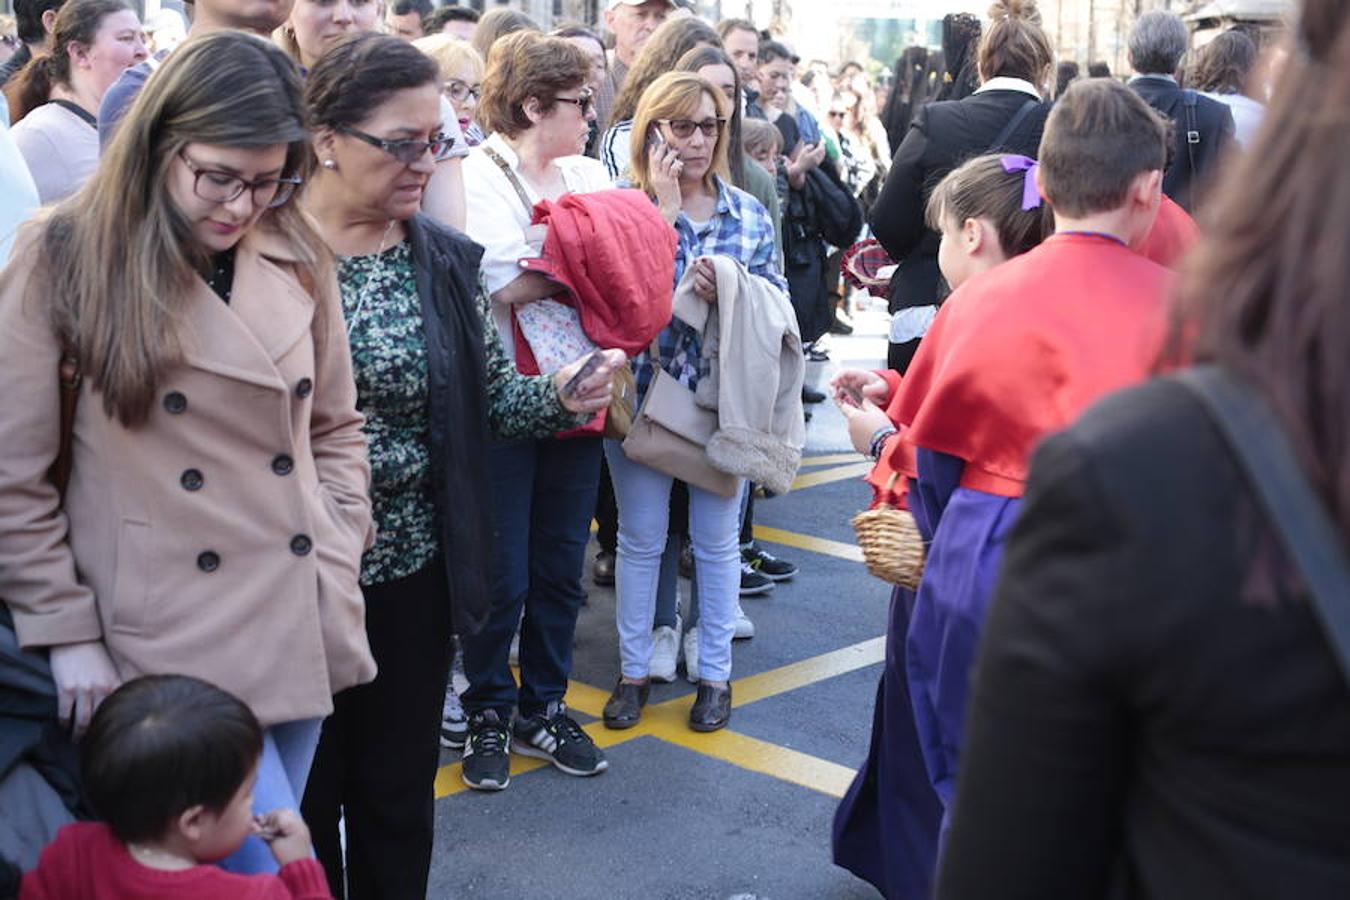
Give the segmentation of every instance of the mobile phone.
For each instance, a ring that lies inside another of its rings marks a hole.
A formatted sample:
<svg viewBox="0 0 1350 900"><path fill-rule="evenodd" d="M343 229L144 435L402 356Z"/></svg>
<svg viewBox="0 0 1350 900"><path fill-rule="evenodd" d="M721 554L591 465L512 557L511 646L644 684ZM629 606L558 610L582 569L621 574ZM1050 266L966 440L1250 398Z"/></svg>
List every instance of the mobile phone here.
<svg viewBox="0 0 1350 900"><path fill-rule="evenodd" d="M845 385L840 387L840 397L847 403L857 408L861 408L864 400L863 396L857 388L852 386Z"/></svg>
<svg viewBox="0 0 1350 900"><path fill-rule="evenodd" d="M597 349L588 357L581 367L566 383L563 388L563 394L568 397L575 397L579 390L580 386L604 361L603 350Z"/></svg>
<svg viewBox="0 0 1350 900"><path fill-rule="evenodd" d="M652 123L649 127L647 138L647 148L649 152L655 149L663 148L667 142L662 134L658 125Z"/></svg>

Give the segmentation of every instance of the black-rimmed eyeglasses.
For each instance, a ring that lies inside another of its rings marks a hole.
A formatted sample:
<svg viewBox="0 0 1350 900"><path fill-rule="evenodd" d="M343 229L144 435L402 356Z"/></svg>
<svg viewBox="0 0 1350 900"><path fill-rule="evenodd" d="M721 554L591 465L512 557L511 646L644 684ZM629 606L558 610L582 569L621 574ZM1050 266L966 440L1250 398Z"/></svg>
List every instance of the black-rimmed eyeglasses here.
<svg viewBox="0 0 1350 900"><path fill-rule="evenodd" d="M304 180L298 177L286 177L249 181L231 173L206 168L192 161L183 151L178 155L194 177L193 189L196 196L209 202L225 204L234 201L247 190L251 191L254 207L276 208L286 203Z"/></svg>
<svg viewBox="0 0 1350 900"><path fill-rule="evenodd" d="M436 134L429 140L386 140L347 126L338 126L335 130L356 138L391 155L400 162L408 165L418 162L429 150L434 159L439 159L444 151L452 144L452 139L443 134Z"/></svg>
<svg viewBox="0 0 1350 900"><path fill-rule="evenodd" d="M663 119L658 121L668 127L674 136L682 139L690 137L696 129L700 130L705 137L716 137L728 121L724 118L709 118L699 122L689 119Z"/></svg>

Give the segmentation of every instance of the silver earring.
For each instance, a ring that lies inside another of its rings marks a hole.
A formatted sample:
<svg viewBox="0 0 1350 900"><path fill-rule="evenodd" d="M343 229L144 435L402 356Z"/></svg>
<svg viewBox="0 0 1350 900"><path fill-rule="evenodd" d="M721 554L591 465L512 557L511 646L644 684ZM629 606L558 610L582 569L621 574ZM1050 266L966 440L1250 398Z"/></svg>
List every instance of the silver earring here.
<svg viewBox="0 0 1350 900"><path fill-rule="evenodd" d="M336 169L337 165L335 160L331 159L325 159L322 163L323 167L331 170Z"/></svg>

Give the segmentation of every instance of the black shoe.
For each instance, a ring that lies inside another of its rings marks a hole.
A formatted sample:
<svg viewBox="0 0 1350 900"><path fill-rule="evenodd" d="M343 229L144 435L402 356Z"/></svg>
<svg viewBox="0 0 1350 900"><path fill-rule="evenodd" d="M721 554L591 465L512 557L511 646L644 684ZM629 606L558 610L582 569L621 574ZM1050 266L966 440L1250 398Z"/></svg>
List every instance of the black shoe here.
<svg viewBox="0 0 1350 900"><path fill-rule="evenodd" d="M729 684L725 687L715 687L701 681L698 687L696 699L690 711L689 718L690 729L699 732L710 732L724 728L729 722L731 711L731 688Z"/></svg>
<svg viewBox="0 0 1350 900"><path fill-rule="evenodd" d="M640 721L642 708L647 704L650 687L649 683L637 684L620 680L613 691L603 710L603 720L605 727L614 730L621 730L633 727Z"/></svg>
<svg viewBox="0 0 1350 900"><path fill-rule="evenodd" d="M798 567L790 562L779 559L765 551L753 542L749 547L742 550L742 558L751 568L775 582L791 579L798 572Z"/></svg>
<svg viewBox="0 0 1350 900"><path fill-rule="evenodd" d="M613 586L615 582L615 568L616 562L614 553L602 550L596 555L593 566L592 573L593 582L599 586Z"/></svg>
<svg viewBox="0 0 1350 900"><path fill-rule="evenodd" d="M842 335L852 335L855 329L836 314L828 330L831 334Z"/></svg>
<svg viewBox="0 0 1350 900"><path fill-rule="evenodd" d="M826 395L822 392L803 385L802 392L802 399L804 403L820 403L826 400Z"/></svg>
<svg viewBox="0 0 1350 900"><path fill-rule="evenodd" d="M470 715L468 735L462 757L462 778L466 785L476 790L491 791L503 790L509 785L510 777L509 754L510 730L496 710L489 709L475 712Z"/></svg>
<svg viewBox="0 0 1350 900"><path fill-rule="evenodd" d="M740 596L754 596L768 593L774 589L774 583L771 579L752 568L750 564L743 559L741 569L740 587L739 592Z"/></svg>
<svg viewBox="0 0 1350 900"><path fill-rule="evenodd" d="M809 362L822 362L829 361L830 357L828 351L812 346L806 353L806 360Z"/></svg>
<svg viewBox="0 0 1350 900"><path fill-rule="evenodd" d="M548 760L558 769L568 774L582 777L596 775L608 769L608 763L604 755L591 738L567 713L564 703L555 700L540 714L517 720L513 726L514 738L511 748L519 754Z"/></svg>

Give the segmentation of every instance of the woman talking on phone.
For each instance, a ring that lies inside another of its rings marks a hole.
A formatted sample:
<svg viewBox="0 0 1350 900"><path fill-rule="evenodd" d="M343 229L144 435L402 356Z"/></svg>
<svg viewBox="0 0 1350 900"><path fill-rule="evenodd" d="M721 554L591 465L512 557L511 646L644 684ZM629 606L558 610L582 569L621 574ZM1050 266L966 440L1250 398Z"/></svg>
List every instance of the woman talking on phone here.
<svg viewBox="0 0 1350 900"><path fill-rule="evenodd" d="M779 270L773 224L761 203L727 182L727 98L709 82L695 73L675 72L657 78L642 95L634 115L634 133L646 139L632 144L630 163L634 186L648 194L677 233L675 284L695 265L696 291L705 302L717 302L716 282L709 256L726 255L785 295L787 287ZM671 477L628 459L618 441L606 441L605 451L620 511L616 579L622 675L604 711L606 726L621 728L636 725L647 697L655 596L660 558L666 542ZM690 531L700 590L698 697L690 713L690 727L704 732L726 727L731 710L730 663L740 579L740 495L721 496L690 484ZM674 318L657 339L658 357L645 350L632 361L640 395L651 385L657 364L691 390L707 366L701 358L699 333Z"/></svg>

